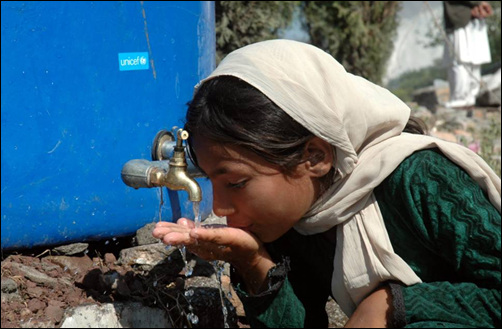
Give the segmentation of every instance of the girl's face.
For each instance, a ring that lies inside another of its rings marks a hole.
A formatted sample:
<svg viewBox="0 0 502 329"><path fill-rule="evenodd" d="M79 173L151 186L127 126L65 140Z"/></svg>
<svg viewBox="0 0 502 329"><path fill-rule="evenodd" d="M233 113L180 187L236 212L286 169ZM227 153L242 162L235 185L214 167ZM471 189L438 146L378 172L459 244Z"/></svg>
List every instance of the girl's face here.
<svg viewBox="0 0 502 329"><path fill-rule="evenodd" d="M226 216L228 226L239 228L253 233L264 242L274 241L288 231L308 210L314 201L319 182L309 174L305 164L299 164L293 176L286 176L280 171L278 166L268 162L254 153L238 146L223 145L201 138L195 138L193 145L200 167L208 176L212 183L213 189L213 211L218 216Z"/></svg>

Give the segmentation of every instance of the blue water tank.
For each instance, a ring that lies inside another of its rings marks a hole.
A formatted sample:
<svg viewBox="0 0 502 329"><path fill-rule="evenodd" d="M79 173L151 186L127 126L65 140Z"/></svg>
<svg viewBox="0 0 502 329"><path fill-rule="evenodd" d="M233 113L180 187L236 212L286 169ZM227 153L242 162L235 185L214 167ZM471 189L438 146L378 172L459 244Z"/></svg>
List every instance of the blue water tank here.
<svg viewBox="0 0 502 329"><path fill-rule="evenodd" d="M215 68L214 2L206 1L105 1L95 2L63 1L59 2L45 1L1 1L1 249L16 249L94 240L129 235L147 223L159 220L159 189L132 189L121 181L121 167L131 159L149 159L153 140L157 131L183 125L187 102L191 99L194 85ZM179 205L166 205L162 214L163 220L173 220L172 208L181 208L181 216L193 217L192 205L185 191L178 191ZM203 192L202 217L207 216L211 209L212 191L208 180L198 180Z"/></svg>

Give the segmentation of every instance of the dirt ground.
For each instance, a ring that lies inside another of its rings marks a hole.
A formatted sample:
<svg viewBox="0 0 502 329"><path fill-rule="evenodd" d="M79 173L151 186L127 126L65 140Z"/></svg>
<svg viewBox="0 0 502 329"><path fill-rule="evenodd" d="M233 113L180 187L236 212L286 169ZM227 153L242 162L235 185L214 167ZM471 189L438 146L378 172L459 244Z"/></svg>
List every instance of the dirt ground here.
<svg viewBox="0 0 502 329"><path fill-rule="evenodd" d="M214 269L211 265L197 262L192 275L186 277L184 263L178 249L170 254L166 261L150 269L146 270L133 264L121 264L117 262L121 250L134 246L134 236L92 243L83 251L72 255L62 255L50 248L39 248L2 254L1 271L2 285L1 328L45 328L61 326L65 313L77 306L88 304L98 304L114 302L140 302L145 306L163 308L174 327L215 328L223 327L223 320L220 290L212 284L206 285L208 281L215 282ZM235 292L231 295L230 280L224 275L221 280L226 296L225 303L228 310L227 321L228 327L249 328L242 306ZM347 319L334 301L330 300L326 306L330 321L329 328L342 328ZM199 317L197 323L193 323L189 314L195 314ZM192 290L192 295L187 297L187 290Z"/></svg>
<svg viewBox="0 0 502 329"><path fill-rule="evenodd" d="M219 320L214 311L208 307L208 299L219 301L219 305L213 305L221 310L221 303L218 289L210 288L197 288L195 295L189 301L186 295L187 285L181 253L172 253L167 262L148 271L126 264L117 264L120 249L131 246L130 237L91 244L84 252L74 255L59 255L50 249L36 249L2 255L1 271L2 283L1 328L38 327L57 327L61 324L65 311L77 306L87 304L98 304L119 301L138 301L147 306L164 308L175 327L221 327L223 316ZM238 320L235 309L227 300L229 309L228 321L231 327L246 327L245 318ZM198 324L190 323L188 314L193 313L198 314ZM204 269L193 275L204 275ZM197 299L197 293L201 298Z"/></svg>

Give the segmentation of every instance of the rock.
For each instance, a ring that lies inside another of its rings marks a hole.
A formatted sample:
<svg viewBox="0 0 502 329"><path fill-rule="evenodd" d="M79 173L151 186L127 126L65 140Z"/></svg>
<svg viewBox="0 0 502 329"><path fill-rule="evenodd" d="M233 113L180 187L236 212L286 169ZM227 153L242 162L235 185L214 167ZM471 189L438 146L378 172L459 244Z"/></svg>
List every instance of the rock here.
<svg viewBox="0 0 502 329"><path fill-rule="evenodd" d="M172 256L179 255L178 249L174 247L167 247L161 243L154 243L156 244L145 245L124 249L120 251L118 263L124 265L134 266L138 268L146 271L150 270L158 264L165 262ZM175 273L179 273L179 271Z"/></svg>
<svg viewBox="0 0 502 329"><path fill-rule="evenodd" d="M86 305L77 307L69 310L65 313L61 328L156 328L171 328L172 326L165 311L157 308L146 307L139 303L107 303L102 305Z"/></svg>
<svg viewBox="0 0 502 329"><path fill-rule="evenodd" d="M335 301L330 297L326 305L326 310L328 315L329 321L329 327L332 328L343 328L348 320L348 318Z"/></svg>
<svg viewBox="0 0 502 329"><path fill-rule="evenodd" d="M50 305L45 309L46 315L52 322L59 323L63 317L64 311L60 306Z"/></svg>
<svg viewBox="0 0 502 329"><path fill-rule="evenodd" d="M434 81L434 85L418 89L414 91L412 95L413 101L425 107L434 113L436 110L439 104L443 104L444 102L448 100L449 94L449 89L448 85L438 79L437 81Z"/></svg>
<svg viewBox="0 0 502 329"><path fill-rule="evenodd" d="M31 267L26 266L22 264L16 263L11 263L12 268L17 270L21 274L25 277L33 282L37 283L51 287L55 287L62 283L67 285L71 285L70 281L64 280L60 280L52 278L45 274Z"/></svg>
<svg viewBox="0 0 502 329"><path fill-rule="evenodd" d="M73 255L85 252L87 249L89 245L88 243L73 243L75 244L64 245L53 248L53 251L59 254L64 255Z"/></svg>
<svg viewBox="0 0 502 329"><path fill-rule="evenodd" d="M483 83L481 87L480 93L476 99L476 105L481 106L501 106L501 75L500 62L499 67L494 73L485 75L482 78Z"/></svg>
<svg viewBox="0 0 502 329"><path fill-rule="evenodd" d="M117 261L115 255L112 253L106 253L104 256L104 260L107 265L112 265Z"/></svg>
<svg viewBox="0 0 502 329"><path fill-rule="evenodd" d="M136 231L136 241L138 246L153 244L158 243L160 239L157 239L152 236L152 232L156 224L155 222L147 224L141 228Z"/></svg>
<svg viewBox="0 0 502 329"><path fill-rule="evenodd" d="M31 299L27 302L27 306L29 310L33 313L37 313L40 310L45 308L46 306L46 304L42 301L38 299Z"/></svg>
<svg viewBox="0 0 502 329"><path fill-rule="evenodd" d="M76 282L81 283L84 276L87 272L93 265L92 260L86 255L80 257L58 256L46 256L42 262L43 263L51 262L50 263L58 265L62 268L64 272L69 272Z"/></svg>
<svg viewBox="0 0 502 329"><path fill-rule="evenodd" d="M18 288L18 284L12 279L10 278L6 278L2 277L1 280L1 303L10 303L16 301L23 301L23 300L19 294Z"/></svg>
<svg viewBox="0 0 502 329"><path fill-rule="evenodd" d="M2 277L1 280L1 292L6 293L12 293L17 292L18 288L18 286L16 282L10 278L6 278Z"/></svg>

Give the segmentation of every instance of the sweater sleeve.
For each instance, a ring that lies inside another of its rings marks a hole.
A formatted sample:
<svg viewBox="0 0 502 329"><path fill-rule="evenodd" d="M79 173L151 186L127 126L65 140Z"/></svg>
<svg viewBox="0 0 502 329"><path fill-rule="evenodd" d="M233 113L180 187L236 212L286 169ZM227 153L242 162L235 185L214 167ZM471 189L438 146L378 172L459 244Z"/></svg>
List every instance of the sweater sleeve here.
<svg viewBox="0 0 502 329"><path fill-rule="evenodd" d="M404 161L396 171L386 180L375 191L394 250L407 262L422 280L422 283L407 287L401 286L401 291L393 290L394 298L403 302L406 327L500 327L501 323L501 261L501 216L489 201L479 186L469 177L467 173L436 151L428 150L416 153Z"/></svg>
<svg viewBox="0 0 502 329"><path fill-rule="evenodd" d="M328 326L329 320L326 311L326 303L330 294L335 242L324 234L317 234L305 236L292 229L276 241L264 245L277 265L268 272L268 289L257 296L250 296L245 293L242 285L236 289L243 304L247 318L252 327L308 327L319 328ZM236 272L231 279L234 286L239 284L240 280Z"/></svg>
<svg viewBox="0 0 502 329"><path fill-rule="evenodd" d="M304 327L305 315L305 310L302 304L295 294L289 281L287 275L289 268L288 262L282 262L270 270L268 274L268 280L269 286L267 290L258 295L252 296L245 292L240 282L240 278L234 274L231 280L233 283L236 291L243 304L247 319L251 327L270 328L300 328Z"/></svg>

